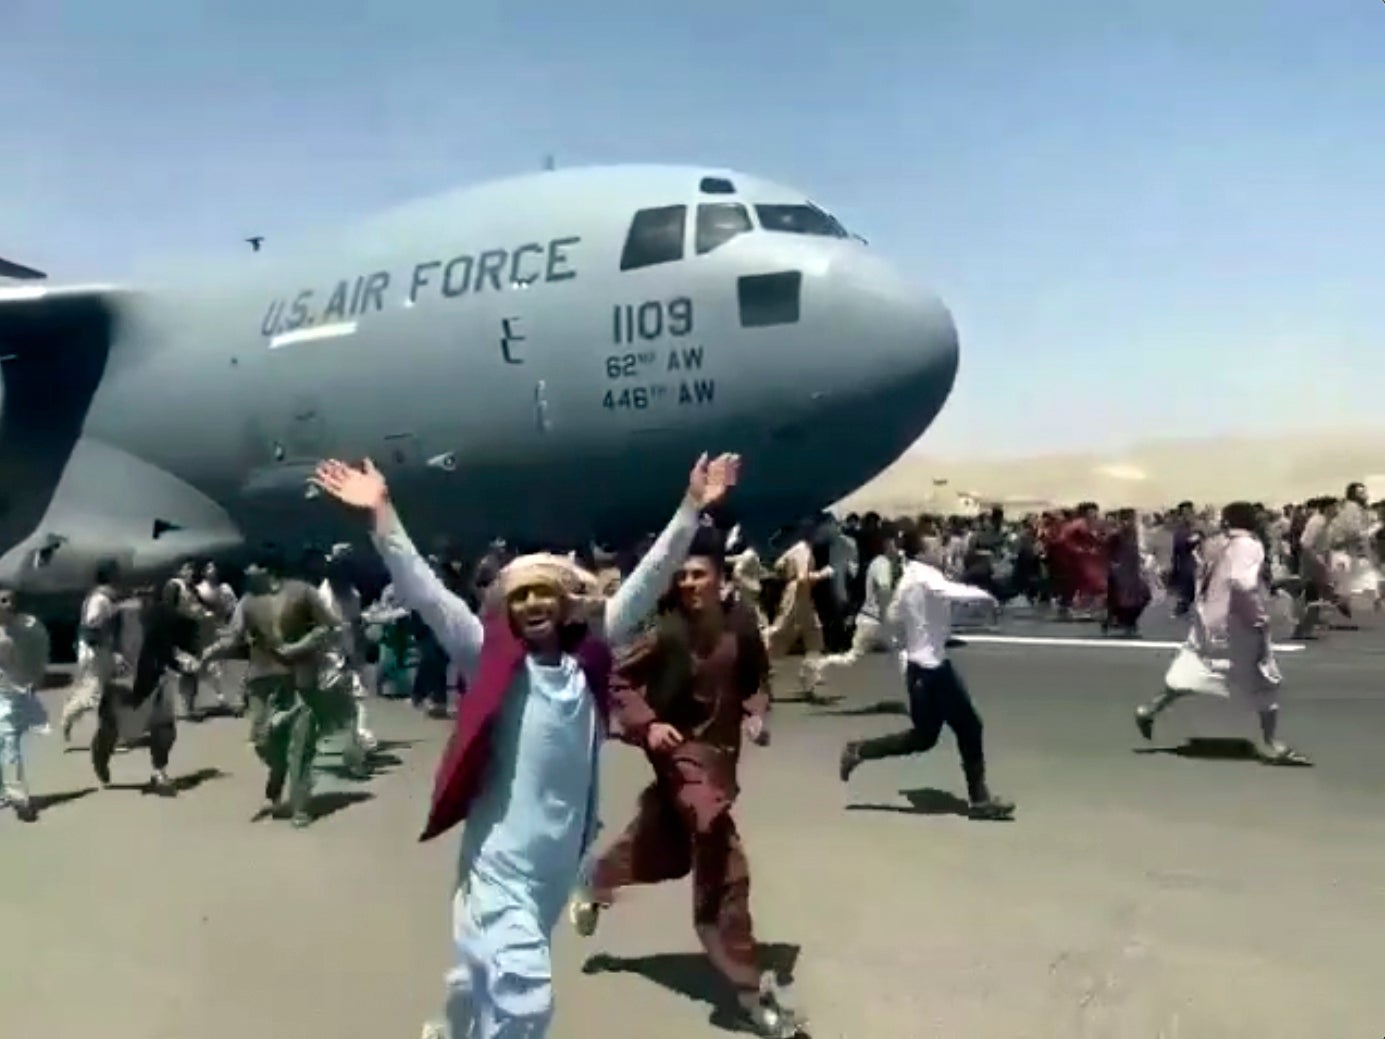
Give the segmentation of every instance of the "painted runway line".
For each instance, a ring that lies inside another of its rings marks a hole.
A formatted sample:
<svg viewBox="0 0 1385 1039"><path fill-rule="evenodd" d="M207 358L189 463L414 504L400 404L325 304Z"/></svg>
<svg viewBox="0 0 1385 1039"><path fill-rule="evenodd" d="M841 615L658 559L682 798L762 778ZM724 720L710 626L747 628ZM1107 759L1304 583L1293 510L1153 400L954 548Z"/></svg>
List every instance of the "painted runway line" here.
<svg viewBox="0 0 1385 1039"><path fill-rule="evenodd" d="M1181 641L1173 641L1130 639L1115 639L971 634L956 632L955 637L965 643L981 645L985 644L1074 648L1127 649L1145 649L1176 650L1185 644ZM1300 643L1274 644L1276 653L1301 653L1306 647Z"/></svg>

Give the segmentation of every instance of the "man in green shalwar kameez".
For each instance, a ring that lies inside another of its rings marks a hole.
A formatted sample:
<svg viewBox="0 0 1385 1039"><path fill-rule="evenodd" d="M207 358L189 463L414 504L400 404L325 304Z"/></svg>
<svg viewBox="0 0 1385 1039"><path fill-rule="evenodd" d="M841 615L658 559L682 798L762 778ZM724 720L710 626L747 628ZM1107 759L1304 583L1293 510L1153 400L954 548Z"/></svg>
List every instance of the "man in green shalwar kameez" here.
<svg viewBox="0 0 1385 1039"><path fill-rule="evenodd" d="M257 753L270 770L265 790L266 812L277 817L283 814L282 796L288 783L288 807L295 827L309 825L313 766L319 735L331 722L332 703L317 687L322 655L337 635L338 621L312 586L300 580L285 578L281 557L266 551L245 572L247 590L224 633L202 653L203 664L227 655L243 644L249 651L246 692L251 714L251 738Z"/></svg>

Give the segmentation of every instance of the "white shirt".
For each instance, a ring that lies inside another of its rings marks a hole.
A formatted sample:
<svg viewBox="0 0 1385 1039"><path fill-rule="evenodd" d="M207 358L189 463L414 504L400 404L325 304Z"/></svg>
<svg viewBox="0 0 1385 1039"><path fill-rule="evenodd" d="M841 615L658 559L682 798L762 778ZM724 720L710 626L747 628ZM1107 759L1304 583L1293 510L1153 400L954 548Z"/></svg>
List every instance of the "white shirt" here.
<svg viewBox="0 0 1385 1039"><path fill-rule="evenodd" d="M889 556L882 553L874 558L868 566L863 602L858 615L862 618L877 621L884 619L890 600L893 578L893 564Z"/></svg>
<svg viewBox="0 0 1385 1039"><path fill-rule="evenodd" d="M946 660L946 646L952 630L952 606L954 602L994 601L992 596L981 589L949 580L937 568L916 559L906 563L894 596L886 612L887 622L896 627L902 645L901 662L929 669L941 666Z"/></svg>

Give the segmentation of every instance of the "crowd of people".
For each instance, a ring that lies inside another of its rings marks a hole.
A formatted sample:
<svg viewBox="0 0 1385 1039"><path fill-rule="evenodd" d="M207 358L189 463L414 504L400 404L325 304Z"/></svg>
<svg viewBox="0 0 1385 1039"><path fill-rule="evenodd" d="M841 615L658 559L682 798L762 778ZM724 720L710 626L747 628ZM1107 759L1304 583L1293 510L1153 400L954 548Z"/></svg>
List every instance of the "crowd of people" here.
<svg viewBox="0 0 1385 1039"><path fill-rule="evenodd" d="M1150 739L1159 714L1185 696L1201 693L1243 700L1256 716L1261 753L1269 764L1309 765L1307 757L1278 738L1278 669L1268 618L1274 595L1287 600L1300 639L1320 634L1328 610L1350 622L1354 603L1381 606L1382 508L1355 482L1343 495L1275 509L1238 501L1214 513L1185 502L1169 512L1101 511L1095 503L1009 520L1000 507L973 517L814 516L756 549L735 525L728 496L740 478L738 458L699 459L667 527L628 552L516 553L499 540L471 564L424 556L414 547L378 470L327 460L313 478L327 496L361 513L390 580L373 599L362 594L359 561L346 545L307 553L295 564L267 549L250 563L238 595L211 564L185 563L165 585L126 589L115 566L103 564L81 608L76 671L60 720L64 740L93 712L92 768L109 785L113 752L121 741L148 745L152 791L175 795L168 771L179 715L195 723L214 710L250 717L249 739L266 767L263 812L303 828L313 821L313 762L323 739L341 738L347 767L365 779L378 741L367 723L368 697L405 698L438 719L455 719L422 838L434 839L465 819L453 916L455 951L444 1016L425 1035L543 1036L554 1012L548 942L565 909L579 934L591 936L623 888L692 876L695 931L750 1029L763 1036L795 1036L803 1024L759 971L749 905L749 867L733 817L742 742L768 742L773 663L798 652L797 691L811 702L828 676L883 648L900 652L910 724L904 731L844 745L838 771L843 783L865 762L931 750L945 725L955 733L972 818L1009 819L1016 807L989 787L981 716L949 654L955 611L976 606L997 616L1020 601L1063 620L1095 620L1111 637L1139 637L1141 618L1155 601L1189 620L1189 636L1167 668L1161 694L1134 712L1139 732ZM47 630L0 588L0 788L21 819L34 820L21 739L48 721L38 696L51 655ZM595 853L600 803L597 760L608 735L645 750L653 776L627 829L599 855ZM244 681L230 682L223 660L244 658Z"/></svg>

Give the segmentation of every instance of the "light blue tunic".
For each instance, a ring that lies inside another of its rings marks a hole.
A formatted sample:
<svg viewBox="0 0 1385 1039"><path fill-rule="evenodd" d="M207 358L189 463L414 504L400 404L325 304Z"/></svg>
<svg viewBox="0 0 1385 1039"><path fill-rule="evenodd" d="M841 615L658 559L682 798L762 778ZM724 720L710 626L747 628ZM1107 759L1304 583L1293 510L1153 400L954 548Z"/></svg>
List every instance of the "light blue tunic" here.
<svg viewBox="0 0 1385 1039"><path fill-rule="evenodd" d="M486 780L468 816L459 857L459 882L453 905L454 967L448 972L447 1020L452 1039L538 1039L546 1034L553 1012L549 940L597 831L597 757L604 735L586 678L575 658L564 656L558 665L542 665L530 657L506 697L496 725ZM418 612L467 679L473 679L484 633L480 621L462 600L445 588L397 522L374 541L391 574L400 605ZM603 634L613 646L630 639L654 610L697 532L699 509L685 502L633 573L606 605Z"/></svg>
<svg viewBox="0 0 1385 1039"><path fill-rule="evenodd" d="M46 711L34 691L41 684L49 662L50 644L47 629L32 616L18 615L7 625L0 625L0 799L18 804L27 801L28 795L22 740L26 730L45 727L48 722Z"/></svg>

